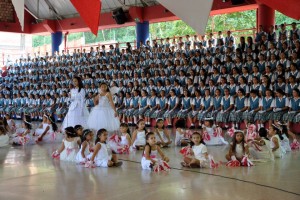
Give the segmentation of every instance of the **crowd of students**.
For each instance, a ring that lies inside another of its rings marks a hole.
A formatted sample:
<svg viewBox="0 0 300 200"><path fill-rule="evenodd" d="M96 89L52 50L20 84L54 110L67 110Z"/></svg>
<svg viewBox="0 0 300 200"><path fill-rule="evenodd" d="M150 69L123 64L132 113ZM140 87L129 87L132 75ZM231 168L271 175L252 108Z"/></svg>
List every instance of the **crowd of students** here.
<svg viewBox="0 0 300 200"><path fill-rule="evenodd" d="M55 120L61 121L66 113L70 103L69 92L72 87L72 79L75 75L81 77L83 81L86 95L86 105L91 109L94 105L93 97L98 93L98 87L100 83L105 82L110 86L118 89L114 97L114 101L121 121L136 124L138 118L145 118L148 126L151 118L165 118L171 127L173 118L185 118L190 121L192 127L201 126L205 117L213 117L216 123L223 124L227 127L232 125L238 128L241 121L255 123L262 128L267 121L271 122L283 120L293 124L300 121L299 75L300 61L300 43L299 36L300 32L295 23L290 30L286 30L285 25L281 25L277 36L273 25L267 33L261 27L254 40L252 37L240 37L240 43L236 44L234 37L229 30L224 37L220 31L215 39L212 33L207 38L195 36L191 39L188 35L184 38L170 39L141 43L139 48L133 49L128 42L127 49L120 49L117 45L110 45L108 50L104 44L101 49L91 47L90 51L75 49L73 53L63 51L52 56L35 54L33 58L29 56L14 63L9 67L7 76L1 78L0 109L1 116L8 114L13 118L20 119L23 113L30 114L33 120L42 120L43 112L55 113Z"/></svg>

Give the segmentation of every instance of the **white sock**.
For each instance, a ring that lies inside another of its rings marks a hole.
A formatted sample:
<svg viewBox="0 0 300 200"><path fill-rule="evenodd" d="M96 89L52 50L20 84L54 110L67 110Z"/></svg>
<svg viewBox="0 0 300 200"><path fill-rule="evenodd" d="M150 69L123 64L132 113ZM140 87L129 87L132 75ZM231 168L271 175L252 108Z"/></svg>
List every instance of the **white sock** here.
<svg viewBox="0 0 300 200"><path fill-rule="evenodd" d="M192 123L191 126L194 126L194 123Z"/></svg>
<svg viewBox="0 0 300 200"><path fill-rule="evenodd" d="M261 124L261 127L264 127L264 124Z"/></svg>

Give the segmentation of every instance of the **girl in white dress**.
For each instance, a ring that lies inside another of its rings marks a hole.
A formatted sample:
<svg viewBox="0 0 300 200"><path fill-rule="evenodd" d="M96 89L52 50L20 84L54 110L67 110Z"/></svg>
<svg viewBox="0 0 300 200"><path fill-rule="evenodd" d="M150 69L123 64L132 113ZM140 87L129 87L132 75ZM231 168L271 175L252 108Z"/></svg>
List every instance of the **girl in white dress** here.
<svg viewBox="0 0 300 200"><path fill-rule="evenodd" d="M62 161L64 161L75 162L78 149L78 147L80 144L80 139L77 135L74 128L72 127L67 127L68 128L65 128L66 139L65 137L62 141L62 144L60 148L54 152L53 151L52 157L54 158L58 158Z"/></svg>
<svg viewBox="0 0 300 200"><path fill-rule="evenodd" d="M140 119L137 123L137 129L133 132L131 144L132 148L139 150L143 150L145 145L146 145L146 134L147 132L145 128L145 121L142 119Z"/></svg>
<svg viewBox="0 0 300 200"><path fill-rule="evenodd" d="M257 139L253 140L252 145L249 149L250 155L255 159L262 161L272 161L274 160L274 156L270 147L270 141L267 137L267 130L264 128L260 128L259 133L259 138L255 138Z"/></svg>
<svg viewBox="0 0 300 200"><path fill-rule="evenodd" d="M202 137L200 133L198 132L194 132L192 135L192 149L191 153L192 157L184 157L184 162L180 162L183 167L190 167L194 168L205 167L208 163L208 152Z"/></svg>
<svg viewBox="0 0 300 200"><path fill-rule="evenodd" d="M55 120L54 117L46 115L43 116L46 118L46 123L43 123L43 132L40 134L41 131L39 130L34 133L39 137L36 140L37 143L42 142L42 141L46 143L51 143L60 141L62 139L62 135L61 135L57 132L58 130L58 128L54 120Z"/></svg>
<svg viewBox="0 0 300 200"><path fill-rule="evenodd" d="M157 145L160 145L162 147L168 147L172 142L170 138L170 135L166 128L165 130L164 124L164 120L160 118L158 120L157 118L156 125L155 133L156 135Z"/></svg>
<svg viewBox="0 0 300 200"><path fill-rule="evenodd" d="M12 144L15 145L20 145L33 144L34 142L31 129L32 129L31 118L30 116L26 115L25 115L23 120L22 127L22 128L17 129L15 135L14 133L14 137L12 139Z"/></svg>
<svg viewBox="0 0 300 200"><path fill-rule="evenodd" d="M237 161L242 162L243 157L245 156L249 156L249 149L247 144L245 141L244 132L240 130L235 130L234 136L231 144L230 145L229 153L227 154L226 155L226 159L229 161Z"/></svg>
<svg viewBox="0 0 300 200"><path fill-rule="evenodd" d="M155 165L164 170L165 169L170 169L169 165L166 163L169 162L169 158L164 155L164 154L158 145L156 145L156 138L154 133L153 132L149 132L146 137L146 141L147 141L141 162L142 169L149 170L154 170ZM158 153L161 157L161 159L158 159Z"/></svg>
<svg viewBox="0 0 300 200"><path fill-rule="evenodd" d="M111 149L109 147L106 143L106 142L108 135L107 131L104 129L100 129L97 133L97 135L95 143L94 151L91 155L91 160L89 163L88 167L93 167L93 165L97 166L98 167L111 167L115 166L117 167L122 165L122 162L118 162L117 155L112 153Z"/></svg>
<svg viewBox="0 0 300 200"><path fill-rule="evenodd" d="M99 129L103 129L103 128L110 132L112 132L118 130L120 126L120 123L116 109L112 99L112 96L109 91L108 87L106 83L101 83L99 93L95 98L94 100L96 105L92 110L88 118L87 124L89 128L95 130L93 131L98 131Z"/></svg>
<svg viewBox="0 0 300 200"><path fill-rule="evenodd" d="M281 140L283 140L283 138L281 134L280 127L274 124L272 124L269 129L269 136L271 137L270 142L270 147L275 158L282 158L286 152L284 148L281 145Z"/></svg>
<svg viewBox="0 0 300 200"><path fill-rule="evenodd" d="M124 123L122 123L121 122L120 127L121 136L115 134L111 136L108 143L110 147L114 152L118 154L122 154L129 153L129 148L131 144L131 140L129 127L128 124Z"/></svg>
<svg viewBox="0 0 300 200"><path fill-rule="evenodd" d="M5 133L7 132L3 126L0 126L0 147L4 147L8 145L9 143L9 136Z"/></svg>
<svg viewBox="0 0 300 200"><path fill-rule="evenodd" d="M89 129L85 129L83 132L81 139L81 146L79 151L76 156L76 164L85 164L88 160L90 153L90 143L93 138L93 134L91 130Z"/></svg>
<svg viewBox="0 0 300 200"><path fill-rule="evenodd" d="M70 96L71 94L71 102L67 115L66 115L62 124L62 129L64 129L71 126L73 127L76 125L82 125L83 127L87 127L88 110L85 103L85 90L83 89L83 85L81 79L82 78L76 77L73 78L73 83L75 87L76 88L71 89Z"/></svg>

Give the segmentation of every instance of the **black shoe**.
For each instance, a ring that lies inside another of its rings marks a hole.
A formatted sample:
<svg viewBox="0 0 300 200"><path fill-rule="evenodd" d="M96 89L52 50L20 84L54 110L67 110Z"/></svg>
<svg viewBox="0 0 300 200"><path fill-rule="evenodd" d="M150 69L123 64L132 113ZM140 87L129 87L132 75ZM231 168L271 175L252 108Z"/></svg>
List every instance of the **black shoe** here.
<svg viewBox="0 0 300 200"><path fill-rule="evenodd" d="M172 125L168 125L167 128L172 128Z"/></svg>
<svg viewBox="0 0 300 200"><path fill-rule="evenodd" d="M114 164L115 167L119 167L122 166L123 162L118 162Z"/></svg>
<svg viewBox="0 0 300 200"><path fill-rule="evenodd" d="M195 126L193 125L189 127L191 128L189 129L195 129Z"/></svg>

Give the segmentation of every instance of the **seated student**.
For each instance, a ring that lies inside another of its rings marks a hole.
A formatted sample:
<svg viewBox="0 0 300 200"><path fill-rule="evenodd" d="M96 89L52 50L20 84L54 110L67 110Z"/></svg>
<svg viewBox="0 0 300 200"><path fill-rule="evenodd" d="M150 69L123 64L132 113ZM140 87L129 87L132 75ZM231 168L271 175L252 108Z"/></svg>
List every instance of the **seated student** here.
<svg viewBox="0 0 300 200"><path fill-rule="evenodd" d="M247 126L248 122L253 123L254 123L255 116L256 114L260 109L259 105L260 99L258 96L258 91L256 90L251 90L250 93L250 98L248 100L247 105L248 109L243 113L243 116L244 122Z"/></svg>
<svg viewBox="0 0 300 200"><path fill-rule="evenodd" d="M154 113L149 117L151 118L161 118L164 114L168 107L168 97L167 99L165 95L166 93L164 89L163 88L160 92L160 97L158 98L156 98L156 104L157 108Z"/></svg>
<svg viewBox="0 0 300 200"><path fill-rule="evenodd" d="M217 112L218 114L221 110L221 102L222 100L221 93L220 89L216 89L215 92L215 97L212 99L211 104L212 108L212 112L211 117L215 118L214 119L215 122L216 119Z"/></svg>
<svg viewBox="0 0 300 200"><path fill-rule="evenodd" d="M293 97L289 99L289 109L288 113L287 113L283 115L283 121L288 122L288 129L293 121L294 124L300 122L300 93L299 89L295 88L292 93Z"/></svg>
<svg viewBox="0 0 300 200"><path fill-rule="evenodd" d="M287 98L284 95L286 94L281 89L277 89L276 92L276 98L274 100L274 106L272 114L270 116L270 120L277 121L281 121L282 118L285 113L287 112L289 103Z"/></svg>
<svg viewBox="0 0 300 200"><path fill-rule="evenodd" d="M243 95L245 95L245 91L244 90L240 88L238 91L238 96L235 100L235 110L230 113L230 120L233 124L232 125L237 129L238 129L240 121L241 123L242 121L243 112L247 110L248 109L247 104L248 99Z"/></svg>
<svg viewBox="0 0 300 200"><path fill-rule="evenodd" d="M168 108L164 115L165 118L167 118L168 127L172 127L172 117L173 119L176 115L179 109L179 100L177 96L174 94L176 94L174 89L171 89L170 93L170 97L168 101Z"/></svg>
<svg viewBox="0 0 300 200"><path fill-rule="evenodd" d="M195 128L195 124L197 119L198 112L200 111L201 107L201 100L202 100L200 91L201 90L197 89L195 91L195 96L191 101L191 107L192 109L188 115L188 119L191 123L190 129Z"/></svg>
<svg viewBox="0 0 300 200"><path fill-rule="evenodd" d="M130 126L136 124L137 122L138 115L139 109L139 92L138 90L134 90L133 95L133 96L130 103L130 107L125 114L126 117L128 117L128 121L129 121L128 125ZM133 123L130 123L131 122Z"/></svg>
<svg viewBox="0 0 300 200"><path fill-rule="evenodd" d="M153 89L151 91L151 96L152 97L148 98L147 102L147 106L148 108L144 115L145 115L146 126L150 126L150 116L155 112L157 108L157 103L156 105L157 99L156 91L157 90Z"/></svg>
<svg viewBox="0 0 300 200"><path fill-rule="evenodd" d="M125 94L124 103L123 101L124 105L124 106L122 110L122 113L119 114L122 115L121 121L123 122L121 123L125 123L127 121L129 126L131 123L132 125L132 121L130 121L130 119L127 115L126 117L126 112L130 109L130 105L132 98L131 99L131 94L130 92L126 92Z"/></svg>
<svg viewBox="0 0 300 200"><path fill-rule="evenodd" d="M270 146L270 141L267 136L268 134L267 130L264 128L260 128L259 131L259 138L255 139L253 142L254 146L253 144L249 149L250 155L255 159L266 161L270 161L274 160L274 156L272 152L272 150Z"/></svg>
<svg viewBox="0 0 300 200"><path fill-rule="evenodd" d="M255 122L257 119L258 124L258 128L264 127L264 123L268 121L269 121L269 124L272 124L272 122L270 119L270 114L272 113L274 105L273 97L272 92L272 90L268 89L266 91L266 96L261 98L260 100L259 107L260 109L255 116L254 120Z"/></svg>
<svg viewBox="0 0 300 200"><path fill-rule="evenodd" d="M210 95L210 91L209 89L205 89L205 94L204 98L202 98L201 104L201 108L198 115L199 125L199 127L202 127L202 122L204 119L205 118L210 116L211 115L210 111L212 110L211 101L212 101L212 97Z"/></svg>
<svg viewBox="0 0 300 200"><path fill-rule="evenodd" d="M220 123L225 123L225 128L228 128L229 116L231 111L233 110L234 106L234 100L232 96L230 94L230 90L227 88L225 88L224 91L225 95L222 97L221 104L221 111L217 113L216 121L220 126Z"/></svg>
<svg viewBox="0 0 300 200"><path fill-rule="evenodd" d="M185 119L188 115L188 114L191 109L191 100L189 91L186 89L184 89L183 93L184 97L182 99L181 104L181 108L178 113L177 116L178 118L182 118Z"/></svg>

